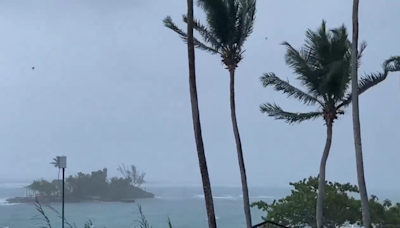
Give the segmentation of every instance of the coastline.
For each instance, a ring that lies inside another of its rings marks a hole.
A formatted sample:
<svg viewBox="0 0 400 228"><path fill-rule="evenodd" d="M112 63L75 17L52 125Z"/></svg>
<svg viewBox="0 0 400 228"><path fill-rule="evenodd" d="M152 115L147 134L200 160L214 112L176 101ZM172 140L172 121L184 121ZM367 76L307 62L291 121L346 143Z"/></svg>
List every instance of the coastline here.
<svg viewBox="0 0 400 228"><path fill-rule="evenodd" d="M147 192L145 193L148 193L140 197L131 198L119 199L104 199L96 197L93 197L89 199L72 199L68 197L66 197L64 202L67 203L97 203L114 202L129 203L133 203L138 199L150 199L155 198L155 195L151 193ZM14 203L23 204L29 204L39 202L42 204L57 203L61 203L62 201L60 197L59 197L58 197L36 196L38 197L15 197L6 199L6 202L10 204L16 204Z"/></svg>

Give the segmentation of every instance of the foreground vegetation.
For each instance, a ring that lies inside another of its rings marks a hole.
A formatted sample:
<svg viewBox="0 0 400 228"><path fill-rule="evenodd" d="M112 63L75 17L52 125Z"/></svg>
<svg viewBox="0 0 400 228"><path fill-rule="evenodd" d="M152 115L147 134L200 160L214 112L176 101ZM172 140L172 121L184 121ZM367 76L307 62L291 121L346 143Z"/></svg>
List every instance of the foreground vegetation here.
<svg viewBox="0 0 400 228"><path fill-rule="evenodd" d="M311 177L301 180L295 183L289 183L293 188L290 195L281 199L275 200L270 204L263 201L259 201L252 204L253 207L257 207L267 213L267 216L262 219L266 220L273 221L289 227L301 228L304 227L317 227L315 215L316 213L317 194L319 182L317 177ZM359 193L358 187L349 183L344 184L326 181L325 184L325 200L323 208L323 222L322 226L328 228L332 228L355 224L362 225L361 201L353 197ZM376 228L400 228L400 203L393 204L388 198L382 202L379 201L377 196L372 195L369 201L369 205L371 213L371 224Z"/></svg>
<svg viewBox="0 0 400 228"><path fill-rule="evenodd" d="M44 210L43 206L42 205L36 197L34 205L39 214L33 217L32 220L38 221L35 225L41 228L52 228L54 227L51 222ZM152 227L148 222L143 212L140 204L138 204L138 212L139 218L134 221L139 225L134 227L147 228L152 228ZM64 219L64 223L66 226L64 227L71 228L75 228L79 227L74 223L70 223L65 217ZM45 207L49 208L52 212L56 214L58 218L62 219L62 217L60 213L55 209L49 205ZM93 221L89 220L84 224L84 228L94 228L94 226ZM167 219L167 224L169 228L173 228L172 223L169 217Z"/></svg>
<svg viewBox="0 0 400 228"><path fill-rule="evenodd" d="M105 201L131 201L140 198L153 198L154 194L145 191L140 187L144 182L145 173L138 171L135 165L127 167L123 165L119 166L118 170L124 177L113 177L108 180L107 173L107 169L91 172L91 174L87 174L80 172L74 176L70 176L65 179L65 202L82 202L94 200ZM27 186L28 189L37 193L36 197L42 202L48 203L53 202L61 202L61 197L62 181L55 180L51 182L43 179L35 180L31 185ZM18 197L6 200L10 203L21 203L34 202L34 197Z"/></svg>

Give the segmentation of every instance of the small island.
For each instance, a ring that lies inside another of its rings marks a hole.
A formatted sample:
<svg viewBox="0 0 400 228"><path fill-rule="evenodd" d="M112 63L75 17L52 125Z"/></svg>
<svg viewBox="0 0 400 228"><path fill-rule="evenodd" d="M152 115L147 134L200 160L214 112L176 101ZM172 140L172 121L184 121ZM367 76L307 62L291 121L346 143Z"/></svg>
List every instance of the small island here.
<svg viewBox="0 0 400 228"><path fill-rule="evenodd" d="M145 183L145 172L139 172L134 165L132 165L127 167L123 165L118 167L118 171L122 174L123 177L117 177L107 178L107 168L86 174L81 172L75 175L65 178L65 202L68 203L93 202L123 202L128 203L135 202L135 199L154 198L154 194L146 191L140 186ZM33 181L30 185L25 187L26 193L24 197L18 197L7 199L7 203L34 203L36 199L42 203L62 202L62 180L54 180L50 182L43 179Z"/></svg>

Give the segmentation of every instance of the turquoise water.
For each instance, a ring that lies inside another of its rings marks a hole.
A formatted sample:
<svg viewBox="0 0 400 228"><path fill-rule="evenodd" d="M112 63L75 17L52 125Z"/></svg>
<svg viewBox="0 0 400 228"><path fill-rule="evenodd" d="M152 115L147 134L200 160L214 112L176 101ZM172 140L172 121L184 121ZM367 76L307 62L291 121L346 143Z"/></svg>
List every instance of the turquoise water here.
<svg viewBox="0 0 400 228"><path fill-rule="evenodd" d="M135 203L92 203L70 204L65 204L65 216L70 223L75 223L79 227L83 227L84 222L90 219L96 227L119 228L137 227L138 211L137 205L140 204L149 223L155 228L168 227L166 222L169 216L175 228L203 228L207 227L207 221L203 196L201 186L148 186L147 190L155 193L157 197L154 199L139 200ZM20 187L13 185L3 185L0 185L0 226L6 226L10 228L22 228L37 227L38 220L32 220L31 218L38 214L33 205L27 204L7 204L3 201L6 198L24 195L24 190ZM245 227L243 212L243 207L240 187L213 187L214 201L218 225L223 228L234 227ZM250 188L250 195L251 201L265 200L266 201L272 201L274 197L280 197L287 194L289 190L275 189L259 188ZM53 211L46 210L48 216L52 222L53 227L61 227L61 221ZM264 213L256 209L252 209L253 224L261 222L261 217ZM54 208L61 212L61 204L51 204Z"/></svg>

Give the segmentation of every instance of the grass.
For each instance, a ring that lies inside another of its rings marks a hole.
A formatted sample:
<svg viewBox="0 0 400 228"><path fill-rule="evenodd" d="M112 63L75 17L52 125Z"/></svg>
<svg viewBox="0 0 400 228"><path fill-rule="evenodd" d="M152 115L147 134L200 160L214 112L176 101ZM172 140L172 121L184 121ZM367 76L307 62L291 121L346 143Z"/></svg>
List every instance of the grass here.
<svg viewBox="0 0 400 228"><path fill-rule="evenodd" d="M50 220L46 214L44 210L42 205L40 203L36 197L34 204L35 208L39 213L40 214L33 217L31 219L37 221L36 226L40 228L53 228L53 227ZM148 222L142 210L142 208L140 204L138 204L138 212L139 218L134 221L139 225L135 225L135 228L152 228L152 227ZM71 224L65 217L64 220L64 224L65 224L67 228L77 228L77 225L74 223ZM55 209L49 205L46 205L46 208L48 208L53 212L61 219L62 219L62 217L60 213ZM89 220L84 224L84 228L94 228L94 225L91 220ZM173 228L172 223L169 217L168 218L167 220L168 228Z"/></svg>

